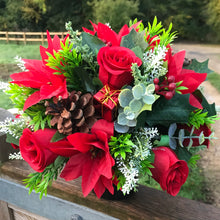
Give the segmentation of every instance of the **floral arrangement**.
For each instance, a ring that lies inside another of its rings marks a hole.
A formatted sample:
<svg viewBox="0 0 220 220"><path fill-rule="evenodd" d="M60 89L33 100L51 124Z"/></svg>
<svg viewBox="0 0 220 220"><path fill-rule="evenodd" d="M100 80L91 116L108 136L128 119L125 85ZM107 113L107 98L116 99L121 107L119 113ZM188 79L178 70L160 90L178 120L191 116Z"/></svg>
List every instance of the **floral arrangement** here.
<svg viewBox="0 0 220 220"><path fill-rule="evenodd" d="M7 141L11 143L14 148L19 148L21 157L28 163L35 172L31 173L24 182L30 191L34 190L42 196L47 193L47 187L59 176L68 182L82 176L82 192L85 197L93 190L99 199L107 189L113 195L114 187L126 194L137 190L139 180L153 178L159 183L162 189L173 196L177 195L188 176L190 166L194 167L199 158L198 151L209 147L210 142L214 137L211 126L217 118L214 104L209 104L199 87L211 70L208 69L208 61L201 63L193 59L187 64L184 50L174 54L171 45L176 36L176 32L171 32L172 24L166 29L155 18L152 24L148 23L146 28L142 22L136 20L122 27L118 34L107 24L95 24L91 22L93 30L84 28L81 34L71 28L71 23L65 24L69 34L61 41L57 35L52 39L47 31L48 47L39 46L42 60L35 60L21 59L19 63L22 72L12 74L8 92L16 107L23 112L12 121L6 120L4 131L7 135Z"/></svg>

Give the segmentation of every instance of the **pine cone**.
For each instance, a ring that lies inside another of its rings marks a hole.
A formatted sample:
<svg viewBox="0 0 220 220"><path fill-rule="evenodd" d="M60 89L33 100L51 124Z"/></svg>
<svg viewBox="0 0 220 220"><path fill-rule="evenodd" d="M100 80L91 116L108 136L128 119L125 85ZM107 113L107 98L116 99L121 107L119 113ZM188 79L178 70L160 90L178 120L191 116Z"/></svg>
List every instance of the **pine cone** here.
<svg viewBox="0 0 220 220"><path fill-rule="evenodd" d="M59 132L65 134L65 135L69 135L73 133L78 132L88 133L95 122L96 118L94 117L95 109L93 105L93 96L89 93L87 93L81 96L81 92L79 92L73 91L67 99L63 99L59 100L55 98L53 103L46 102L45 105L47 106L45 114L52 115L54 116L51 121L51 125L53 126L57 124L57 128Z"/></svg>

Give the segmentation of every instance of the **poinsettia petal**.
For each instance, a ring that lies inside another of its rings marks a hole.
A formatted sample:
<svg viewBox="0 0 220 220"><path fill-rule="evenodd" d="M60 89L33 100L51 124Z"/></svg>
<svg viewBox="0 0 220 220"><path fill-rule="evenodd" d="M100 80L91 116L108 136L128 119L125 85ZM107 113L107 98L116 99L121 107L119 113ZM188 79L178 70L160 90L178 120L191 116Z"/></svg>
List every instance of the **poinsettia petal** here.
<svg viewBox="0 0 220 220"><path fill-rule="evenodd" d="M96 184L94 188L94 191L98 198L102 198L101 197L105 191L106 189L107 188L112 195L114 193L114 189L113 184L111 179L107 179L106 177L102 176L100 176L100 177Z"/></svg>
<svg viewBox="0 0 220 220"><path fill-rule="evenodd" d="M97 34L98 38L104 41L106 41L106 43L110 42L112 46L120 46L120 42L118 41L118 37L116 33L110 28L106 25L101 23L98 23L98 27Z"/></svg>
<svg viewBox="0 0 220 220"><path fill-rule="evenodd" d="M194 92L199 86L204 80L205 82L206 76L207 78L207 73L197 73L192 70L182 69L181 73L177 76L176 77L176 81L184 81L181 84L181 85L189 89L183 90L181 90L182 94L185 94Z"/></svg>
<svg viewBox="0 0 220 220"><path fill-rule="evenodd" d="M66 164L60 175L60 177L65 179L66 181L70 181L75 179L82 175L83 169L83 167L87 160L87 155L79 152L75 154L69 159L69 160Z"/></svg>
<svg viewBox="0 0 220 220"><path fill-rule="evenodd" d="M55 142L51 142L49 145L50 150L55 153L61 156L68 157L70 157L77 153L76 149L66 140L62 140Z"/></svg>
<svg viewBox="0 0 220 220"><path fill-rule="evenodd" d="M189 99L189 103L193 106L199 109L203 109L203 106L202 106L200 101L199 101L197 97L192 94L190 94Z"/></svg>
<svg viewBox="0 0 220 220"><path fill-rule="evenodd" d="M23 110L24 112L27 108L31 107L31 106L36 104L42 100L40 95L40 91L37 91L35 92L27 98L24 105Z"/></svg>
<svg viewBox="0 0 220 220"><path fill-rule="evenodd" d="M108 135L108 138L112 138L110 137L114 135L114 122L109 122L103 119L99 119L101 120L96 121L91 130L92 133L96 131L96 130L100 130L104 132Z"/></svg>
<svg viewBox="0 0 220 220"><path fill-rule="evenodd" d="M168 77L170 75L176 76L175 77L181 73L182 68L185 56L185 50L181 50L183 51L180 51L172 56L168 61L168 75L167 73Z"/></svg>
<svg viewBox="0 0 220 220"><path fill-rule="evenodd" d="M95 134L79 133L78 132L68 136L67 138L70 143L79 151L83 153L84 153L88 152L91 148L91 143L95 142L97 139Z"/></svg>
<svg viewBox="0 0 220 220"><path fill-rule="evenodd" d="M99 158L94 158L96 159L88 159L88 160L84 162L83 172L82 175L82 191L85 197L89 194L96 184L100 176L100 173L98 172L99 164L100 163Z"/></svg>

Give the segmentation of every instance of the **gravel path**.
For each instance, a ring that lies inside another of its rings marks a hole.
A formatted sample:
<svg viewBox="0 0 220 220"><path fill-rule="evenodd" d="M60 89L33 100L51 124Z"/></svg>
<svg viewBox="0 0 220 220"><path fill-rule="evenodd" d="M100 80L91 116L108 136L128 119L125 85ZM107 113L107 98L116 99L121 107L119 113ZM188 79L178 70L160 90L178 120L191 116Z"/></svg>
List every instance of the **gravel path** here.
<svg viewBox="0 0 220 220"><path fill-rule="evenodd" d="M213 141L213 144L206 150L201 153L202 158L199 163L200 167L202 167L206 178L206 182L208 195L207 201L220 208L220 120L218 120L213 127L215 132L215 137L219 138ZM176 44L172 46L174 47L174 52L176 52L183 49L186 50L186 58L195 58L201 62L209 58L209 68L215 71L220 74L220 46L216 45L205 45L195 44L197 45L191 44ZM216 102L214 103L218 106L220 106L220 93L207 81L202 84L204 91L203 89L204 94L209 102L210 103ZM220 113L219 114L220 117Z"/></svg>

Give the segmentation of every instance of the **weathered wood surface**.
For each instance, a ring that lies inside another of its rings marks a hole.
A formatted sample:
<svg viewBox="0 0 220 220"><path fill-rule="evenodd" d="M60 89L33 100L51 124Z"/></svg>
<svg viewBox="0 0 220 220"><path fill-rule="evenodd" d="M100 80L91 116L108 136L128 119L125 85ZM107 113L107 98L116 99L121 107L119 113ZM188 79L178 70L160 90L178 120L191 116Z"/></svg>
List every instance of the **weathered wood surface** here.
<svg viewBox="0 0 220 220"><path fill-rule="evenodd" d="M62 199L82 205L120 219L122 219L165 220L220 220L220 209L217 208L211 205L202 203L179 197L173 197L164 192L142 186L139 187L139 191L129 198L124 200L116 201L102 199L98 199L92 192L85 198L82 196L80 179L70 182L66 182L61 179L56 180L48 192L52 195ZM31 172L31 170L26 162L22 161L8 161L3 164L1 168L1 177L21 184L23 179Z"/></svg>

